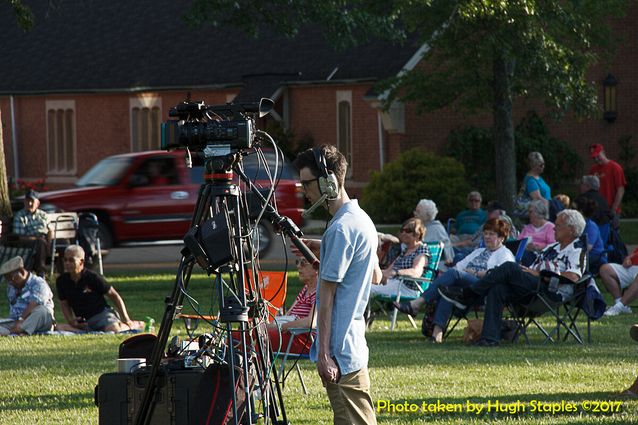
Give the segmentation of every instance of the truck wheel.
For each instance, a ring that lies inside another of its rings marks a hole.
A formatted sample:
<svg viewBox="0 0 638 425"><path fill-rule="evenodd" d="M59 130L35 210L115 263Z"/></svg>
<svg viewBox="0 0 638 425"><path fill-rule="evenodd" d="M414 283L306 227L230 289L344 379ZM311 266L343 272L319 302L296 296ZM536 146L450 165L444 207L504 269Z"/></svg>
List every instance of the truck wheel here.
<svg viewBox="0 0 638 425"><path fill-rule="evenodd" d="M261 221L258 224L259 250L260 258L267 254L272 247L275 234L271 224Z"/></svg>
<svg viewBox="0 0 638 425"><path fill-rule="evenodd" d="M99 230L100 246L102 250L107 250L112 248L114 243L112 233L108 225L100 221L99 224Z"/></svg>

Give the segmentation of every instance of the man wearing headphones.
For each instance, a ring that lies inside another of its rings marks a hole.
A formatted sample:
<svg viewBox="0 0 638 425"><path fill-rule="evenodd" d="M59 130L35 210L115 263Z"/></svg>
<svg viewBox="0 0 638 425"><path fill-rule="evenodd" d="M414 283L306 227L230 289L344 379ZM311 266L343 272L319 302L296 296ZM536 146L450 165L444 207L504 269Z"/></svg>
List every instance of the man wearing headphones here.
<svg viewBox="0 0 638 425"><path fill-rule="evenodd" d="M356 200L351 200L344 188L347 163L345 158L333 145L323 145L300 153L293 163L300 172L300 178L306 198L313 204L311 210L321 205L333 216L321 240L304 240L311 250L319 254L320 262L316 303L318 314L318 334L311 349L311 359L317 363L318 372L327 391L333 412L335 424L377 424L370 393L370 382L367 368L368 350L365 338L365 325L364 314L372 281L379 281L381 273L376 254L378 241L375 227L368 215L360 208Z"/></svg>

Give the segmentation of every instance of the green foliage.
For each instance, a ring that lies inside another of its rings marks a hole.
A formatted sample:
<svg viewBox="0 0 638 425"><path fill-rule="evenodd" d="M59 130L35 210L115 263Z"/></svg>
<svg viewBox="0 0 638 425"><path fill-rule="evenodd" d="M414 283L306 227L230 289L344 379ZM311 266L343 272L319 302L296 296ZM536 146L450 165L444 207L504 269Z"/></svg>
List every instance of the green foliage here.
<svg viewBox="0 0 638 425"><path fill-rule="evenodd" d="M271 135L284 154L286 158L293 160L298 153L314 146L314 138L310 135L305 135L301 137L298 137L294 130L284 128L281 122L269 120L264 131Z"/></svg>
<svg viewBox="0 0 638 425"><path fill-rule="evenodd" d="M16 20L19 27L20 27L25 31L31 30L34 24L34 17L32 12L29 6L25 5L22 0L8 0L9 4L13 9L16 16Z"/></svg>
<svg viewBox="0 0 638 425"><path fill-rule="evenodd" d="M510 64L509 83L513 97L533 95L545 100L551 108L562 109L570 108L581 114L591 113L597 110L595 85L586 78L587 69L599 60L594 46L608 46L611 39L608 17L623 14L628 0L614 0L605 2L577 1L558 2L551 0L496 1L474 0L451 0L447 1L427 1L397 2L397 20L403 20L408 30L420 33L422 41L428 43L430 49L425 52L423 61L428 67L418 67L397 77L385 87L393 89L391 100L396 97L415 102L424 112L450 105L466 111L492 110L493 94L498 88L494 86L494 62L501 58Z"/></svg>
<svg viewBox="0 0 638 425"><path fill-rule="evenodd" d="M553 196L560 193L583 174L583 160L566 141L551 136L547 128L540 117L534 112L529 112L516 128L517 168L517 177L520 182L529 169L527 162L527 157L530 152L537 151L543 155L545 162L543 177L551 187Z"/></svg>
<svg viewBox="0 0 638 425"><path fill-rule="evenodd" d="M446 154L454 158L465 166L465 178L470 185L481 193L484 200L490 200L495 199L496 191L494 183L495 179L495 173L494 160L495 150L493 137L490 129L474 127L467 127L450 132L446 146Z"/></svg>
<svg viewBox="0 0 638 425"><path fill-rule="evenodd" d="M465 170L462 164L452 158L438 156L420 149L413 149L403 153L398 159L386 165L382 171L372 173L369 183L363 192L362 205L376 223L398 223L411 216L414 209L419 200L425 198L434 200L437 205L441 217L448 217L455 214L464 207L466 195L470 189L464 179Z"/></svg>
<svg viewBox="0 0 638 425"><path fill-rule="evenodd" d="M551 135L540 117L535 112L529 112L515 129L517 182L521 183L529 168L527 164L527 155L533 151L539 151L543 155L546 164L543 177L550 186L554 195L569 188L570 184L582 174L583 161L568 143ZM486 200L493 199L496 195L494 184L495 174L494 160L495 153L492 131L488 129L473 127L466 127L452 132L448 138L447 153L465 165L466 179L471 186L477 188Z"/></svg>
<svg viewBox="0 0 638 425"><path fill-rule="evenodd" d="M635 159L638 153L635 143L631 143L632 135L627 135L620 138L618 142L620 149L619 161L623 167L627 183L622 205L622 212L624 217L638 217L638 166L633 165Z"/></svg>

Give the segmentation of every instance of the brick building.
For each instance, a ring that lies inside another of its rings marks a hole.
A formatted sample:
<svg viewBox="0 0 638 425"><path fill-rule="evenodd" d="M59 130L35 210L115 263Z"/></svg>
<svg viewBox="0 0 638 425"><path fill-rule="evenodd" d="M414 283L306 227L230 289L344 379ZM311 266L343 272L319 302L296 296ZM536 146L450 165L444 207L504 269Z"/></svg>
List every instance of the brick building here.
<svg viewBox="0 0 638 425"><path fill-rule="evenodd" d="M273 117L300 137L310 137L316 144L335 143L346 152L352 165L348 185L357 194L366 183L371 170L378 170L401 152L414 146L440 152L450 131L461 125L491 125L491 116L462 117L445 110L418 116L411 105L394 104L389 112L381 112L374 82L396 75L404 67L418 66L419 46L412 42L399 47L376 41L342 51L335 51L317 30L308 30L292 40L265 31L259 39L251 39L237 31L208 28L191 29L183 23L180 2L143 0L132 2L118 1L63 3L48 11L46 3L35 7L36 26L27 34L17 27L9 4L0 4L0 26L5 29L5 42L0 47L4 66L0 68L0 100L6 161L9 175L27 180L45 177L49 187L68 187L92 165L107 155L159 147L159 123L167 118L169 108L188 97L211 104L233 101L254 101L267 96L277 101ZM605 142L610 158L618 155L616 139L637 133L638 120L632 107L637 94L638 40L636 21L638 6L633 5L627 17L614 22L615 33L622 39L614 62L591 69L591 80L599 82L601 103L604 77L611 72L618 81L617 119L611 124L601 117L580 121L569 115L562 121L548 124L553 135L565 139L585 158L589 143ZM543 107L525 100L515 103L515 123L529 110Z"/></svg>

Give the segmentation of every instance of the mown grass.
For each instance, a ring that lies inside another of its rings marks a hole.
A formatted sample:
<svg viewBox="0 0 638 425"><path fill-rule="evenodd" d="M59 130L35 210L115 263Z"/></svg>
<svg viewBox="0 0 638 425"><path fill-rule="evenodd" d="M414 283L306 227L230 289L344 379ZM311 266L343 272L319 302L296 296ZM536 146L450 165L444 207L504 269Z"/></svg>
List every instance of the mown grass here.
<svg viewBox="0 0 638 425"><path fill-rule="evenodd" d="M466 405L468 401L482 404L523 402L528 410L515 415L504 413L427 413L379 412L379 422L387 424L450 423L591 424L617 424L638 423L638 401L622 401L621 412L610 414L594 414L582 412L583 401L610 401L612 394L629 386L637 374L636 357L637 344L628 337L628 328L636 320L632 314L614 318L606 318L592 325L593 343L582 346L570 341L558 344L541 345L539 333L532 332L534 345L528 346L521 342L490 349L470 347L461 342L462 331L457 330L444 345L430 345L404 320L399 321L399 328L391 333L387 328L389 321L378 319L367 336L370 353L370 372L372 383L372 396L375 404L387 400L396 405L403 404L441 403ZM0 425L20 423L55 424L97 424L98 411L93 402L93 390L101 374L115 370L118 345L127 335L87 335L83 336L44 336L0 338ZM331 424L331 413L327 399L312 364L305 361L300 364L310 393L304 395L294 374L290 375L284 393L288 418L292 424ZM151 316L159 321L164 309L163 298L170 293L174 277L166 273L135 277L119 276L109 279L124 298L133 318ZM202 275L195 275L191 281L188 293L200 301L200 311L209 310L214 285ZM550 403L575 403L579 412L531 413L529 403L533 400ZM300 288L295 274L290 275L289 301ZM182 323L174 323L174 333L184 334ZM0 311L6 311L6 299L1 299Z"/></svg>

